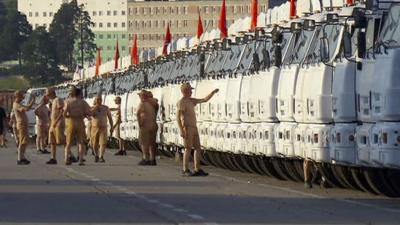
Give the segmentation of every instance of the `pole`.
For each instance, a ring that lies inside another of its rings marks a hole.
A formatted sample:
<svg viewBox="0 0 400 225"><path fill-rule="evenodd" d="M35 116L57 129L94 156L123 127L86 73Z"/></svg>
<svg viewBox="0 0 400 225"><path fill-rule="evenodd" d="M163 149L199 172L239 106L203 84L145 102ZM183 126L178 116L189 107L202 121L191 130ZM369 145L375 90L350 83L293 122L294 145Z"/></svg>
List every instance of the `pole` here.
<svg viewBox="0 0 400 225"><path fill-rule="evenodd" d="M83 17L82 19L83 15L82 16L83 8L83 4L81 4L80 7L80 33L81 31L80 37L81 41L80 45L81 57L81 64L83 70L84 67L84 57L83 40Z"/></svg>

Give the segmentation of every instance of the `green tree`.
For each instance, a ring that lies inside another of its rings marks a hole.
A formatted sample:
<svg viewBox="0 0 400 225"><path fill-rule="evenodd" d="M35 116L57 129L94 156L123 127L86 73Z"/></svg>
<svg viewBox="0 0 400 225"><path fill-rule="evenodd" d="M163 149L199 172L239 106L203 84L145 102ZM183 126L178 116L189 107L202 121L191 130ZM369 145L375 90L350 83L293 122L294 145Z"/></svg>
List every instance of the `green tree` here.
<svg viewBox="0 0 400 225"><path fill-rule="evenodd" d="M7 60L18 59L21 67L21 47L28 38L32 31L32 27L28 22L25 15L19 12L14 9L10 9L8 13L0 36L0 61Z"/></svg>
<svg viewBox="0 0 400 225"><path fill-rule="evenodd" d="M55 15L49 29L50 34L55 43L55 50L56 48L58 62L62 65L66 66L68 69L72 70L73 68L74 59L73 55L76 35L76 28L75 23L80 11L76 1L71 2L62 4L60 8Z"/></svg>
<svg viewBox="0 0 400 225"><path fill-rule="evenodd" d="M1 35L2 31L4 25L7 12L7 10L6 6L3 1L0 1L0 33Z"/></svg>
<svg viewBox="0 0 400 225"><path fill-rule="evenodd" d="M36 84L45 85L53 84L62 80L61 71L59 70L56 51L55 47L56 45L51 38L45 27L38 27L32 34L26 43L22 46L22 53L24 64L24 68L25 78L29 80L32 84Z"/></svg>
<svg viewBox="0 0 400 225"><path fill-rule="evenodd" d="M83 5L80 5L79 9L80 8L78 16L76 19L76 37L77 43L75 46L75 54L76 64L83 66L85 61L88 62L95 60L95 53L97 49L97 45L95 43L95 36L91 29L94 25L88 12L84 10Z"/></svg>

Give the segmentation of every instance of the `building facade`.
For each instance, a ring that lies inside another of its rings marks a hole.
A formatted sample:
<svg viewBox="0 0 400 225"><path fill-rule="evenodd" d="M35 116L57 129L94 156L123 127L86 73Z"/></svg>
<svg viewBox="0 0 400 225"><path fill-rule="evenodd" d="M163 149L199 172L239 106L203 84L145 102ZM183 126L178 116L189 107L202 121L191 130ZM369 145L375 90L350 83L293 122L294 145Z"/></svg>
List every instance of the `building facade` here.
<svg viewBox="0 0 400 225"><path fill-rule="evenodd" d="M120 56L124 56L129 54L128 48L127 23L127 0L77 0L78 4L84 6L84 10L88 11L94 24L93 31L95 35L95 41L98 47L102 49L102 57L103 61L113 60L114 56L117 39L119 43ZM70 2L72 0L18 0L18 10L26 15L28 21L35 30L38 26L43 26L49 29L55 13L59 10L62 4Z"/></svg>
<svg viewBox="0 0 400 225"><path fill-rule="evenodd" d="M138 44L140 49L158 48L162 46L166 31L166 27L169 22L170 28L174 40L184 37L192 37L197 34L198 16L200 11L203 23L204 30L209 31L218 27L219 20L222 3L222 0L203 0L195 1L191 0L171 1L146 1L128 0L128 27L129 39L132 40L134 34L138 34ZM234 20L251 15L251 0L227 0L226 3L228 26L232 24ZM268 9L268 0L259 0L259 12L266 12Z"/></svg>
<svg viewBox="0 0 400 225"><path fill-rule="evenodd" d="M202 17L204 29L207 31L218 28L218 25L222 2L221 0L192 0L170 1L149 1L127 0L77 0L79 5L83 4L85 10L88 11L94 24L93 30L95 34L95 41L98 47L102 49L102 56L103 62L113 60L117 39L119 43L120 56L124 56L129 55L132 47L132 41L134 34L138 35L139 52L144 49L157 48L162 46L166 31L166 27L169 22L172 35L174 40L184 37L191 37L195 36L197 32L198 12L200 11ZM18 10L26 15L29 22L34 29L40 26L44 26L48 29L53 19L54 15L63 3L67 3L72 0L18 0ZM228 27L234 20L251 15L251 0L226 0L227 12L227 17ZM268 0L259 0L259 12L266 12L268 8Z"/></svg>

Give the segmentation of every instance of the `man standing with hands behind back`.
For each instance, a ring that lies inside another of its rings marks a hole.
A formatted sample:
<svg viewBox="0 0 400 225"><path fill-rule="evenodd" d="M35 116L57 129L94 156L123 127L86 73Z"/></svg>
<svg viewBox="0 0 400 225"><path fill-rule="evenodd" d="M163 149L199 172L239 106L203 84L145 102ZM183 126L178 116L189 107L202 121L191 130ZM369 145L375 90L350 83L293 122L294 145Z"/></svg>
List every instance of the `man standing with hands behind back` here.
<svg viewBox="0 0 400 225"><path fill-rule="evenodd" d="M110 135L112 132L113 122L111 113L108 107L102 104L102 99L101 95L97 95L95 99L95 104L92 110L92 115L90 137L92 147L95 153L95 162L99 162L103 163L105 162L104 155L108 139L107 131L107 118L111 126Z"/></svg>
<svg viewBox="0 0 400 225"><path fill-rule="evenodd" d="M206 176L209 174L200 169L201 149L200 140L197 125L196 117L194 108L197 104L207 102L220 90L216 89L204 98L200 99L192 98L192 89L193 89L189 83L183 83L181 86L181 92L183 96L177 104L177 120L181 135L184 140L185 150L183 158L183 176ZM195 150L194 159L194 173L191 172L188 167L189 161L191 154L192 148L196 149Z"/></svg>
<svg viewBox="0 0 400 225"><path fill-rule="evenodd" d="M56 155L56 151L57 145L65 145L66 141L64 132L65 128L65 121L63 115L64 102L61 98L57 97L56 93L54 88L47 88L46 94L51 102L51 112L50 121L49 136L48 140L51 147L51 159L45 164L57 164Z"/></svg>

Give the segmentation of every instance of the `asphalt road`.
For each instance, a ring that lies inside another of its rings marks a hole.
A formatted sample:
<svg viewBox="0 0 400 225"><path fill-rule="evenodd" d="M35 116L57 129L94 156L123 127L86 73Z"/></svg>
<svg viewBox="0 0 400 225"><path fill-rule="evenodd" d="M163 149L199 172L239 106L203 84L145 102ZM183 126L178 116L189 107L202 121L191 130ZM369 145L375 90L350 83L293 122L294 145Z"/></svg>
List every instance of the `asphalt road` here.
<svg viewBox="0 0 400 225"><path fill-rule="evenodd" d="M87 166L63 166L62 161L63 151L59 148L58 155L59 165L45 165L49 155L38 155L31 145L28 151L28 157L32 162L30 166L16 166L16 147L0 148L0 224L119 224L262 224L400 224L400 200L387 198L349 190L337 189L322 189L318 187L311 190L305 190L301 184L292 182L279 181L272 178L223 170L211 167L204 168L210 173L210 177L181 177L180 166L174 159L161 158L157 167L143 167L136 165L140 158L138 152L129 152L127 156L115 156L111 154L114 150L110 150L106 157L106 164L95 164L91 155L87 157Z"/></svg>

